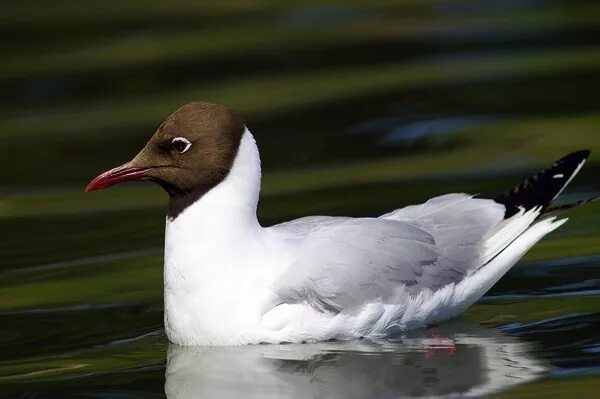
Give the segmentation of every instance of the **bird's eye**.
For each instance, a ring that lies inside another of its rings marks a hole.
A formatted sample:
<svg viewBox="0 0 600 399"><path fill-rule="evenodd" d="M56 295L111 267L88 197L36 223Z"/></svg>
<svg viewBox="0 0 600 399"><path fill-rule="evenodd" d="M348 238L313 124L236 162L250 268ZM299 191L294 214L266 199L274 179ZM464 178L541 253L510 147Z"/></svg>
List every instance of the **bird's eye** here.
<svg viewBox="0 0 600 399"><path fill-rule="evenodd" d="M172 148L179 153L182 154L189 150L192 144L190 141L185 138L181 137L177 137L173 139L172 138L171 144Z"/></svg>

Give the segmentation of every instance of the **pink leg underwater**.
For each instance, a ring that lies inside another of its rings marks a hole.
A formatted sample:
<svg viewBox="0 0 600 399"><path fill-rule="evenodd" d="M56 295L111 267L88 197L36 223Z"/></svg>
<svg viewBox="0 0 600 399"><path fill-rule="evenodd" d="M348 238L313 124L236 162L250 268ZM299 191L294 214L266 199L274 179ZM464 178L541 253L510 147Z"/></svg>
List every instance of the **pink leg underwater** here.
<svg viewBox="0 0 600 399"><path fill-rule="evenodd" d="M430 339L424 338L422 342L426 357L431 357L437 354L450 355L456 352L456 347L454 341L450 338L444 337L440 331L439 326L436 325L428 327L428 329L432 336Z"/></svg>

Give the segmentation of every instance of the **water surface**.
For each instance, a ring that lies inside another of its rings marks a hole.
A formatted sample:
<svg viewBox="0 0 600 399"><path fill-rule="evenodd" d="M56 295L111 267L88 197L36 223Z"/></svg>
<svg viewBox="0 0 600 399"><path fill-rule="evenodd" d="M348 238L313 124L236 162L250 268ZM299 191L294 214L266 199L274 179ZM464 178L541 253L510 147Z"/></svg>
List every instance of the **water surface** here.
<svg viewBox="0 0 600 399"><path fill-rule="evenodd" d="M600 111L600 7L596 1L388 1L235 1L220 5L190 0L52 1L24 0L3 5L0 30L4 58L0 66L0 138L0 397L169 398L214 397L517 397L592 397L600 388L600 204L569 212L570 221L537 245L516 267L460 319L440 326L441 339L420 330L387 342L329 342L320 344L215 348L183 348L168 344L162 322L162 249L166 195L150 184L132 184L92 195L81 192L89 178L132 157L168 114L185 102L201 99L227 104L242 113L263 151L264 181L259 215L265 225L309 214L375 215L446 192L466 192L489 196L501 192L570 151L590 147L593 158L562 197L564 201L600 194Z"/></svg>

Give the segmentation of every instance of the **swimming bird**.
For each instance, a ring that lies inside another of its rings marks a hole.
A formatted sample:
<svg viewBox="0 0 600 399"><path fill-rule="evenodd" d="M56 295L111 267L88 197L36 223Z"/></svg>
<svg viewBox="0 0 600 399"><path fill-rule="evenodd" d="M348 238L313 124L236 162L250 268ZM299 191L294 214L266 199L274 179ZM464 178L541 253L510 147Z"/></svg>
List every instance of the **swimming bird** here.
<svg viewBox="0 0 600 399"><path fill-rule="evenodd" d="M261 183L261 163L255 139L243 120L229 108L205 102L194 102L181 107L165 120L143 148L131 161L99 175L88 184L85 191L92 191L130 180L148 180L159 184L169 195L166 221L164 259L164 322L168 339L177 344L210 346L292 342L312 342L335 339L382 338L438 323L458 315L479 299L541 238L564 223L567 219L557 219L556 214L575 204L553 209L551 204L582 167L589 155L587 150L572 153L510 190L489 200L462 193L442 195L420 204L394 210L379 217L344 217L310 216L268 227L260 226L256 213Z"/></svg>

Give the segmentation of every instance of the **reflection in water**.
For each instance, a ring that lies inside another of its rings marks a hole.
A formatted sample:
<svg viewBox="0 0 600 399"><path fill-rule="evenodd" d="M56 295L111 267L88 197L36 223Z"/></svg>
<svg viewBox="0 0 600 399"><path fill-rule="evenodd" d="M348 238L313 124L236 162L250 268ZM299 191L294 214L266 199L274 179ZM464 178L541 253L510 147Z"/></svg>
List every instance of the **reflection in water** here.
<svg viewBox="0 0 600 399"><path fill-rule="evenodd" d="M310 398L316 397L355 398L380 397L451 396L457 395L476 396L496 392L537 378L545 369L541 362L533 357L526 344L506 336L495 330L486 329L460 321L443 325L441 332L444 338L433 338L427 330L414 331L399 341L378 343L367 341L335 342L299 345L266 345L218 348L169 346L165 390L169 399L178 399L202 397Z"/></svg>

